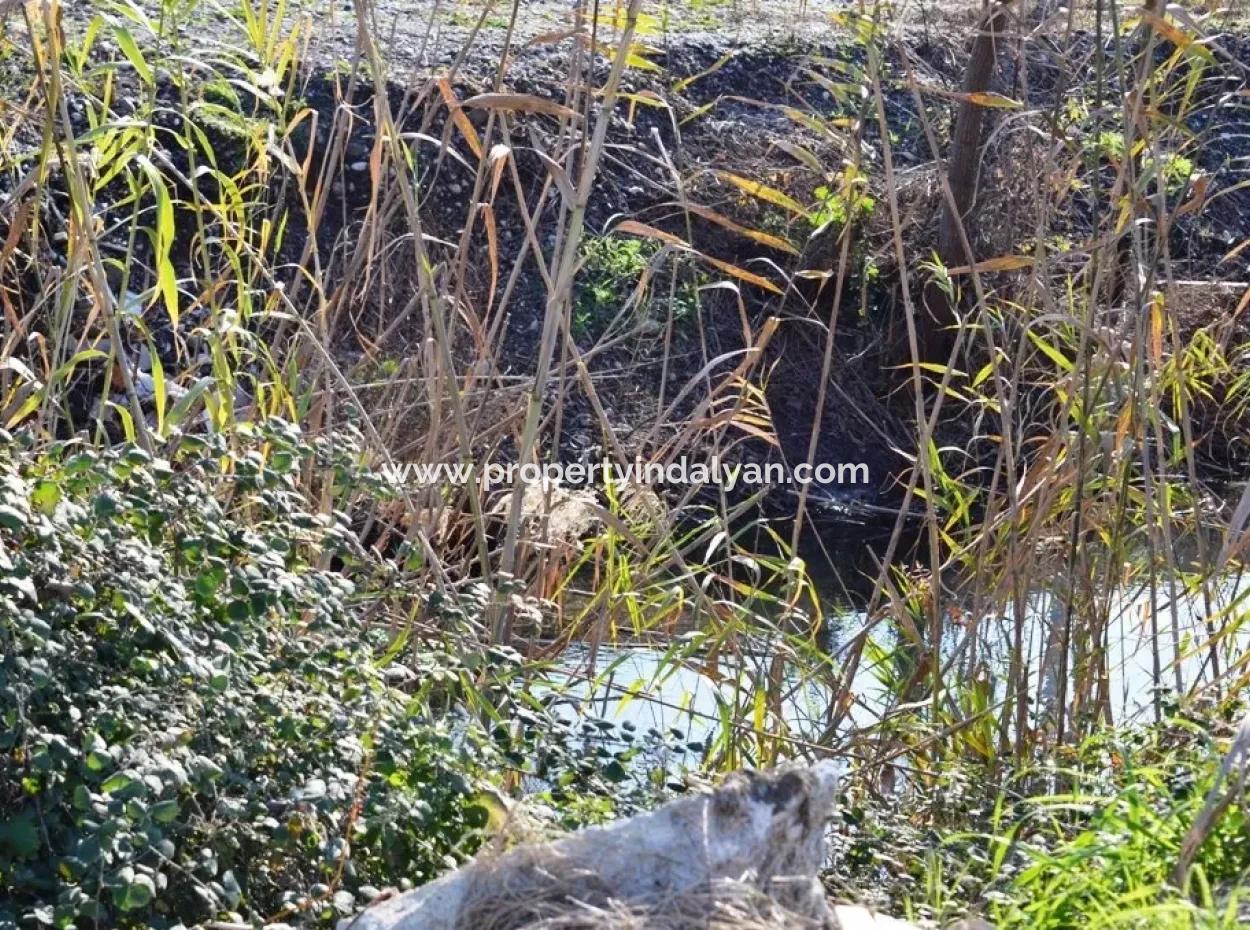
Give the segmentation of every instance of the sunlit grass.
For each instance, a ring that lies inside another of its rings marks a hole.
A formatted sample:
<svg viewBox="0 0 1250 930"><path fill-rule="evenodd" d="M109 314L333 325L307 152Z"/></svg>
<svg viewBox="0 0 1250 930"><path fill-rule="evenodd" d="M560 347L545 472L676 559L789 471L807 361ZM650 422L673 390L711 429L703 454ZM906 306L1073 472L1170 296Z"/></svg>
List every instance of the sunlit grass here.
<svg viewBox="0 0 1250 930"><path fill-rule="evenodd" d="M479 578L492 590L481 638L555 654L566 644L656 643L661 667L694 667L733 684L703 761L713 770L839 752L865 785L905 770L887 794L927 790L955 763L994 786L1133 721L1115 694L1112 637L1141 634L1148 655L1146 723L1163 724L1170 704L1232 713L1247 682L1245 556L1247 497L1197 452L1218 431L1244 457L1250 346L1228 312L1245 299L1233 292L1206 318L1188 313L1194 286L1177 281L1164 231L1212 197L1196 165L1204 140L1186 121L1213 106L1204 88L1239 72L1207 47L1227 16L1141 17L1126 4L1075 4L1078 22L1101 30L1078 86L1045 108L1000 94L983 100L1000 118L985 159L1028 190L1023 221L983 197L977 232L1004 246L965 267L943 267L902 203L885 97L908 97L933 159L943 157L946 89L930 87L886 9L841 11L824 34L854 52L837 61L809 55L802 66L833 103L820 109L732 100L795 124L786 171L756 178L648 152L672 216L615 217L614 230L586 230L587 207L621 146L609 114L657 110L687 131L718 114L719 100L678 111L681 95L724 69L731 55L684 79L667 73L649 42L666 34L663 17L637 3L613 4L582 43L558 98L523 94L479 95L439 74L402 103L364 1L354 3L354 56L329 74L306 51L329 27L314 9L263 0L223 4L99 3L65 29L59 4L27 5L16 16L28 42L4 49L24 83L4 91L16 125L0 133L0 167L6 179L0 258L6 328L0 350L0 425L46 443L75 420L91 440L162 448L194 429L236 436L260 419L286 417L316 435L356 421L375 456L470 462L505 448L521 462L551 455L556 410L576 390L608 455L630 459L603 402L614 388L593 362L635 341L661 345L665 367L678 336L702 352L689 383L661 398L646 455L730 453L747 437L776 447L766 346L784 324L816 339L825 367L811 376L821 400L844 360L836 334L868 286L890 293L897 319L872 321L879 331L915 325L930 280L959 307L963 324L949 360L897 353L897 399L912 432L900 446L900 516L861 610L832 617L793 536L738 500L602 492L591 502L595 531L560 540L513 495L505 505L472 487L399 492L394 512L361 502L363 525L385 524L406 547L396 575L418 592ZM1091 824L1056 820L1046 848L1011 878L999 916L1007 926L1069 926L1082 914L1111 926L1233 926L1240 903L1227 890L1238 876L1195 869L1183 894L1165 886L1195 798L1161 806L1157 766L1141 766L1098 802ZM536 284L534 353L519 377L504 352L504 319L518 307L518 267ZM367 495L309 464L299 485L324 513ZM711 313L735 314L743 350L720 360L707 349ZM809 686L828 698L820 726L798 733L785 703ZM457 26L507 31L510 20L474 4L453 4ZM704 225L756 252L732 263L699 245ZM812 230L833 231L832 257L819 269L806 267ZM449 219L437 211L453 170L465 215ZM544 615L539 630L520 629L518 600ZM504 209L519 210L518 237L501 239ZM1056 786L1035 808L1057 810L1069 792ZM721 203L695 203L698 185L716 184ZM724 16L730 4L694 4L698 17ZM866 674L884 698L864 700Z"/></svg>

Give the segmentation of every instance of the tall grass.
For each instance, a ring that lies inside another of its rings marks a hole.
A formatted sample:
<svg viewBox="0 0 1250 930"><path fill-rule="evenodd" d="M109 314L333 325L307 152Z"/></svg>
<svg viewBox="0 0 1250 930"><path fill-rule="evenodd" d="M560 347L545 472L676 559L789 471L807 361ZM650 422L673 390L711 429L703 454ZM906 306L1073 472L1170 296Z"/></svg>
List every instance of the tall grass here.
<svg viewBox="0 0 1250 930"><path fill-rule="evenodd" d="M830 752L848 755L865 785L921 785L958 760L994 784L1137 718L1162 722L1177 706L1227 718L1247 683L1245 550L1250 492L1215 475L1202 453L1221 429L1244 462L1248 345L1234 318L1250 298L1245 281L1201 282L1178 266L1167 231L1237 192L1230 175L1197 168L1223 98L1209 87L1245 78L1214 37L1225 20L1092 0L1039 20L1014 16L998 51L1014 78L981 102L995 115L981 156L979 220L963 234L967 265L943 268L911 214L952 197L943 159L951 90L940 87L889 9L863 4L836 14L819 35L854 51L845 61L809 55L804 80L854 105L785 112L803 132L794 197L761 178L719 181L752 207L814 213L796 200L820 181L841 204L857 204L866 185L876 208L833 224L833 260L801 274L809 224L755 229L694 201L708 175L681 153L619 141L612 120L649 107L687 122L716 117L717 105L678 114L673 103L688 84L657 68L647 43L672 24L641 3L577 3L568 35L537 37L567 50L561 99L512 92L508 78L525 4L466 6L469 38L448 67L397 86L372 4L353 0L353 52L335 69L310 54L342 12L272 0L95 4L77 21L51 0L10 13L6 102L15 120L1 136L0 264L6 332L0 347L0 425L49 438L92 407L91 438L160 448L191 428L234 434L256 418L287 417L315 434L358 423L376 458L469 463L500 455L536 463L556 450L575 396L609 457L633 459L609 409L616 373L598 365L632 340L657 338L646 313L625 312L592 348L578 342L575 313L586 276L587 210L605 170L644 152L677 212L661 230L651 216L618 218L617 231L656 243L625 307L667 306L660 338L666 375L674 352L674 297L694 292L695 375L660 399L641 452L658 460L778 442L764 384L780 314L818 334L817 423L805 456L815 461L827 393L839 387L839 324L872 256L895 308L879 329L905 332L893 402L911 431L900 446L899 515L863 608L838 619L834 646L825 641L830 616L798 551L811 510L804 490L791 529L772 527L746 502L711 493L679 500L612 489L580 502L596 529L572 539L555 529L556 501L468 488L401 489L394 507L362 511L364 533L405 543L402 582L417 592L483 580L493 589L488 637L548 657L573 640L604 644L658 640L662 669L691 665L726 686L707 764L720 768ZM935 281L961 315L949 359L922 358L917 327ZM508 314L520 311L522 277L542 287L532 367L518 373L505 351ZM709 222L792 264L731 262L695 250L693 229ZM901 97L915 114L927 165L902 171L889 113ZM488 29L502 46L491 87L469 91L457 76ZM713 311L740 318L742 349L718 357L705 332ZM354 490L311 468L303 486L326 509L353 505ZM800 721L786 711L798 693L821 695L821 719ZM469 190L464 217L440 213L444 189ZM1053 40L1051 72L1035 75L1041 36ZM538 602L545 622L531 629L520 614ZM506 212L517 213L519 238L501 235Z"/></svg>

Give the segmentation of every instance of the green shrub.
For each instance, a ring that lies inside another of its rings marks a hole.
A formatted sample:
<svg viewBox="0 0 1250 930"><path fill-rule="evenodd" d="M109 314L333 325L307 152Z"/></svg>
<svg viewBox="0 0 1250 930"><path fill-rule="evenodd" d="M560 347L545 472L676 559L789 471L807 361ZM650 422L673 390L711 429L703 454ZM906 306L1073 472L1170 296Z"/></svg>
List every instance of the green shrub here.
<svg viewBox="0 0 1250 930"><path fill-rule="evenodd" d="M350 911L378 885L428 878L470 847L481 810L473 805L474 775L499 760L495 744L455 713L431 719L414 696L387 683L397 670L378 667L387 640L362 622L357 589L344 575L320 567L333 555L369 578L368 559L342 517L309 512L294 479L313 453L346 476L353 450L323 442L316 450L301 446L295 431L276 426L242 454L186 436L172 462L127 447L104 452L64 443L37 457L0 432L0 926L176 926L221 916L323 922Z"/></svg>
<svg viewBox="0 0 1250 930"><path fill-rule="evenodd" d="M909 913L945 924L969 911L986 914L1000 930L1061 930L1078 927L1115 927L1145 930L1222 930L1245 926L1250 912L1250 814L1236 802L1216 822L1197 855L1185 890L1169 884L1183 839L1204 803L1226 746L1212 737L1212 709L1197 718L1178 713L1158 724L1111 729L1067 748L1065 763L1027 763L1007 772L1000 783L986 778L984 769L953 756L887 798L873 798L857 786L834 830L832 871L838 891L895 913Z"/></svg>

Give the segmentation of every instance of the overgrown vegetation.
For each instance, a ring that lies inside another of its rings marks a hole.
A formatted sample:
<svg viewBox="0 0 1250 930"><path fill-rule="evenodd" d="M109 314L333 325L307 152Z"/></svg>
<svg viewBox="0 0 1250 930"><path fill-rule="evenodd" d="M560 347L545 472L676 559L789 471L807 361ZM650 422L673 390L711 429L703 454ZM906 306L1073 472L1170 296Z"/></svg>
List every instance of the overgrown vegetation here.
<svg viewBox="0 0 1250 930"><path fill-rule="evenodd" d="M663 746L643 739L589 740L524 691L520 656L505 647L476 646L464 632L481 619L481 595L421 596L396 588L356 539L343 514L309 512L297 483L302 469L315 466L329 483L361 487L357 446L344 437L305 444L294 429L271 420L255 440L232 452L219 438L182 437L170 460L125 445L104 452L79 444L54 445L35 455L7 434L0 436L5 465L0 473L0 688L5 713L0 721L0 924L161 927L203 921L234 911L249 920L310 919L322 923L349 914L384 887L427 880L474 850L498 805L492 793L525 776L540 779L548 798L569 800L564 823L575 825L629 809L654 792L647 765L626 774L622 763ZM415 639L418 628L441 629L442 642Z"/></svg>
<svg viewBox="0 0 1250 930"><path fill-rule="evenodd" d="M334 557L367 568L360 546L339 517L308 512L294 480L309 458L289 431L270 429L264 446L234 456L219 442L184 441L172 462L128 446L101 453L82 446L53 447L35 459L4 436L3 620L0 689L4 696L2 870L7 920L70 927L83 920L109 926L161 926L207 919L228 910L257 915L304 911L350 913L361 886L388 884L395 873L430 878L467 839L475 775L502 760L492 742L462 718L429 715L430 675L457 676L452 666L425 668L420 687L404 688L389 673L385 632L361 622L368 600L348 577L317 566ZM494 668L506 681L507 663Z"/></svg>
<svg viewBox="0 0 1250 930"><path fill-rule="evenodd" d="M581 281L573 313L572 329L575 336L597 338L613 323L618 313L631 297L636 288L646 292L646 281L642 278L657 250L643 240L604 236L587 238L582 247Z"/></svg>
<svg viewBox="0 0 1250 930"><path fill-rule="evenodd" d="M971 910L1012 926L1232 927L1247 922L1244 778L1212 821L1201 816L1245 705L1249 436L1250 26L1242 10L1094 0L824 9L808 3L440 3L145 0L0 5L0 589L0 925L86 927L332 922L385 886L429 879L494 834L510 798L538 797L563 827L615 817L715 771L831 754L849 759L847 808L830 889L940 921ZM599 486L540 494L468 481L402 485L379 477L385 463L672 462L684 458L730 464L866 461L874 487ZM613 720L642 706L664 719L653 730ZM733 21L742 41L685 39ZM624 674L632 648L644 649L650 672Z"/></svg>
<svg viewBox="0 0 1250 930"><path fill-rule="evenodd" d="M1218 750L1229 723L1203 714L1201 718L1174 715L1161 727L1106 731L1077 745L1062 759L1019 768L998 785L984 781L977 768L953 763L902 805L852 798L835 834L835 869L840 889L888 908L910 909L916 916L947 921L964 913L969 897L982 902L981 912L1001 928L1064 928L1077 926L1232 927L1244 925L1247 903L1244 890L1250 862L1245 808L1231 809L1203 845L1183 888L1176 887L1172 871L1187 833L1218 781Z"/></svg>

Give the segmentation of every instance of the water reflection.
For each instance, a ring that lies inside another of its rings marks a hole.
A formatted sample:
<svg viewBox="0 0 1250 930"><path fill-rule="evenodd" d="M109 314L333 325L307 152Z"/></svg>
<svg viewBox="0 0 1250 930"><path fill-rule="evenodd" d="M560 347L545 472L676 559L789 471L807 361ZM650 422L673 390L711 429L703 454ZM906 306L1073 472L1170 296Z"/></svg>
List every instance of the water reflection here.
<svg viewBox="0 0 1250 930"><path fill-rule="evenodd" d="M1245 621L1250 610L1250 578L1240 574L1199 590L1168 591L1168 585L1145 582L1115 592L1103 606L1108 621L1097 642L1106 653L1106 677L1100 688L1114 724L1146 720L1156 707L1156 679L1164 692L1174 692L1177 680L1185 691L1212 679L1212 651L1222 669L1250 655L1250 632ZM751 727L755 682L777 681L768 648L718 658L714 677L700 669L698 656L671 662L671 651L643 645L600 646L596 651L576 644L564 652L550 684L561 690L571 711L583 717L600 718L637 731L679 732L681 739L705 746L731 718ZM899 658L897 638L887 623L869 623L864 611L848 609L832 597L828 606L830 654L839 668L847 645L866 628L874 647L857 666L852 689L854 699L843 726L847 731L869 727L894 708L895 695L885 683ZM1057 697L1056 679L1064 665L1059 661L1069 620L1065 599L1052 591L1034 591L1027 597L1024 629L1029 688L1035 716L1042 715ZM992 701L1003 697L1015 622L1010 609L975 625L946 631L944 651L952 686L977 673L989 682ZM799 679L788 669L784 672L782 716L791 739L815 743L828 740L830 686ZM1070 649L1066 669L1071 675L1078 657ZM976 636L976 650L965 649L965 636Z"/></svg>

